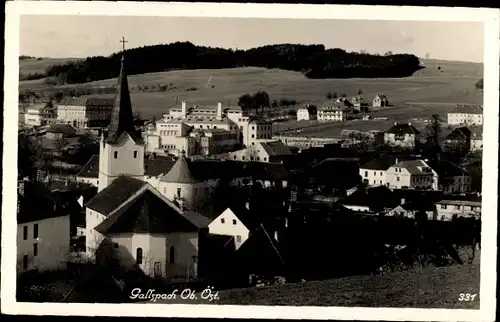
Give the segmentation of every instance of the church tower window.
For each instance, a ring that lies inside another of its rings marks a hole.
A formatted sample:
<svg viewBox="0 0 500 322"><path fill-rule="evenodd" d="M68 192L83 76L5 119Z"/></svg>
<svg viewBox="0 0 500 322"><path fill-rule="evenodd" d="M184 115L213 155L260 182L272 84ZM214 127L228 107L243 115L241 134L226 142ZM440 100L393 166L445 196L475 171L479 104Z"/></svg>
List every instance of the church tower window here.
<svg viewBox="0 0 500 322"><path fill-rule="evenodd" d="M117 159L118 157L118 151L115 151L114 154L114 158Z"/></svg>
<svg viewBox="0 0 500 322"><path fill-rule="evenodd" d="M138 153L136 152L138 151L134 151L133 154L134 158L137 158Z"/></svg>

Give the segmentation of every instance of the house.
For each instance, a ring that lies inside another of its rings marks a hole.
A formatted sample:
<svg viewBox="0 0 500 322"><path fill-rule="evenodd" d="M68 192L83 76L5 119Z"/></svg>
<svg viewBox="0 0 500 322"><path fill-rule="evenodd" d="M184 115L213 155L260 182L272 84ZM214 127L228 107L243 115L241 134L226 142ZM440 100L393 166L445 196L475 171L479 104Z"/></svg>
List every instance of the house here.
<svg viewBox="0 0 500 322"><path fill-rule="evenodd" d="M88 128L108 126L112 116L112 110L114 102L113 97L82 96L77 98L75 97L66 99L57 106L57 120L62 123L69 124L77 128Z"/></svg>
<svg viewBox="0 0 500 322"><path fill-rule="evenodd" d="M65 138L72 137L76 136L76 129L74 128L69 124L51 124L42 132L46 133L44 134L47 139L58 140Z"/></svg>
<svg viewBox="0 0 500 322"><path fill-rule="evenodd" d="M403 199L401 202L401 204L387 212L385 215L388 216L402 217L406 218L415 219L421 214L425 214L425 218L429 220L434 219L435 215L435 205L431 202L427 201L421 202L415 203L417 202L407 202Z"/></svg>
<svg viewBox="0 0 500 322"><path fill-rule="evenodd" d="M33 104L23 107L24 113L24 125L32 127L46 125L55 123L57 116L57 112L55 108L46 103L42 104Z"/></svg>
<svg viewBox="0 0 500 322"><path fill-rule="evenodd" d="M306 106L297 110L297 121L306 120L316 120L317 118L317 108L309 104L306 105Z"/></svg>
<svg viewBox="0 0 500 322"><path fill-rule="evenodd" d="M235 249L239 249L241 246L249 237L250 232L254 230L259 225L258 221L248 208L248 202L245 207L233 205L229 207L225 210L208 225L209 233L215 235L234 236L233 241L235 245Z"/></svg>
<svg viewBox="0 0 500 322"><path fill-rule="evenodd" d="M359 167L359 172L362 181L365 185L369 186L373 186L386 185L386 171L393 165L399 161L398 158L390 156L384 156L379 158L372 160L364 164Z"/></svg>
<svg viewBox="0 0 500 322"><path fill-rule="evenodd" d="M17 272L22 273L31 270L46 271L57 270L65 268L69 258L71 239L71 225L72 217L80 212L81 208L75 199L65 198L58 194L50 191L42 184L37 182L21 181L18 188L17 213Z"/></svg>
<svg viewBox="0 0 500 322"><path fill-rule="evenodd" d="M364 99L361 95L357 95L352 97L351 101L350 101L355 108L360 109L361 105L364 103Z"/></svg>
<svg viewBox="0 0 500 322"><path fill-rule="evenodd" d="M405 148L413 148L417 147L420 143L420 131L414 127L411 123L395 123L391 128L384 133L384 143L389 145L394 146Z"/></svg>
<svg viewBox="0 0 500 322"><path fill-rule="evenodd" d="M436 220L449 221L462 217L480 219L481 217L481 202L480 198L475 198L472 200L466 200L465 198L461 200L452 200L446 199L436 202Z"/></svg>
<svg viewBox="0 0 500 322"><path fill-rule="evenodd" d="M458 104L453 110L448 113L447 118L447 123L450 125L483 125L483 109L481 105L470 105Z"/></svg>
<svg viewBox="0 0 500 322"><path fill-rule="evenodd" d="M433 170L437 173L438 177L438 189L448 194L467 193L471 192L471 178L466 170L459 166L449 161L445 160L441 160L429 164Z"/></svg>
<svg viewBox="0 0 500 322"><path fill-rule="evenodd" d="M391 189L400 189L404 188L415 189L424 189L438 190L438 175L424 160L406 160L404 161L400 161L389 168L386 172L386 185Z"/></svg>
<svg viewBox="0 0 500 322"><path fill-rule="evenodd" d="M372 102L372 107L376 108L385 107L389 106L389 101L386 95L382 94L377 94L374 98Z"/></svg>
<svg viewBox="0 0 500 322"><path fill-rule="evenodd" d="M482 126L472 126L468 128L471 130L470 145L470 151L473 152L478 151L482 151L483 149L483 130Z"/></svg>
<svg viewBox="0 0 500 322"><path fill-rule="evenodd" d="M457 151L461 151L465 152L470 151L471 147L471 138L472 134L469 128L464 126L456 128L450 133L446 136L444 143L444 147L448 150Z"/></svg>
<svg viewBox="0 0 500 322"><path fill-rule="evenodd" d="M400 201L393 193L391 190L384 186L379 186L377 187L372 187L365 189L359 189L348 196L340 200L338 203L344 207L353 211L368 214L376 214L387 209L392 209L398 205L399 205Z"/></svg>
<svg viewBox="0 0 500 322"><path fill-rule="evenodd" d="M230 152L228 156L229 160L246 161L269 162L282 162L283 158L292 155L291 151L289 149L283 142L279 141L270 141L264 142L260 141L262 142L257 142L253 145L241 150Z"/></svg>

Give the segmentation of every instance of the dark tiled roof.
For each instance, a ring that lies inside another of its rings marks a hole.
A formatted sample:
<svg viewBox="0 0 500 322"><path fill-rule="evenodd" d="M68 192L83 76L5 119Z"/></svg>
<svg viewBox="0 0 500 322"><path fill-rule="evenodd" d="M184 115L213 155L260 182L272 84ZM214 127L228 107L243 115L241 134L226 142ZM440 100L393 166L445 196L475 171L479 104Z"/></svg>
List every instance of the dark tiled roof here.
<svg viewBox="0 0 500 322"><path fill-rule="evenodd" d="M406 169L410 174L415 175L428 174L432 174L432 171L428 172L424 171L425 168L429 168L431 167L422 160L403 160L405 161L401 161L394 165L394 167L397 167Z"/></svg>
<svg viewBox="0 0 500 322"><path fill-rule="evenodd" d="M400 199L398 199L390 189L385 186L378 186L365 189L360 189L343 199L339 203L343 205L347 205L366 206L375 211L380 210L383 208L391 208L395 207L400 204Z"/></svg>
<svg viewBox="0 0 500 322"><path fill-rule="evenodd" d="M245 227L251 231L255 229L262 223L254 212L252 212L244 206L236 205L231 205L229 208L236 216L245 226Z"/></svg>
<svg viewBox="0 0 500 322"><path fill-rule="evenodd" d="M61 134L69 136L77 134L76 133L76 129L74 128L69 124L50 124L48 128L45 131L45 132L50 133L61 133Z"/></svg>
<svg viewBox="0 0 500 322"><path fill-rule="evenodd" d="M409 134L420 134L420 131L417 129L412 125L408 123L403 123L399 124L396 124L391 127L386 133L390 133L398 135Z"/></svg>
<svg viewBox="0 0 500 322"><path fill-rule="evenodd" d="M173 166L176 162L170 158L166 158L158 157L154 159L145 158L144 160L145 168L145 175L148 176L156 177L162 174L166 174Z"/></svg>
<svg viewBox="0 0 500 322"><path fill-rule="evenodd" d="M105 220L94 229L104 234L119 233L161 233L184 232L195 232L207 226L210 220L198 214L190 212L184 212L167 199L160 196L149 189L145 189L140 194L130 201L119 210Z"/></svg>
<svg viewBox="0 0 500 322"><path fill-rule="evenodd" d="M360 169L379 170L385 171L386 170L396 163L397 157L388 155L375 159L374 159L360 166Z"/></svg>
<svg viewBox="0 0 500 322"><path fill-rule="evenodd" d="M266 152L267 152L269 156L290 155L291 153L289 149L283 142L279 141L273 141L275 142L268 141L270 142L261 142L261 145Z"/></svg>
<svg viewBox="0 0 500 322"><path fill-rule="evenodd" d="M457 104L457 105L453 110L448 113L451 114L456 113L459 114L483 114L483 109L481 105L471 105Z"/></svg>
<svg viewBox="0 0 500 322"><path fill-rule="evenodd" d="M121 176L116 179L107 187L100 192L84 206L107 216L118 207L124 203L127 199L131 197L147 184L143 181L127 176Z"/></svg>
<svg viewBox="0 0 500 322"><path fill-rule="evenodd" d="M75 214L80 212L81 208L78 204L77 200L66 194L58 192L51 192L42 183L36 182L24 182L24 192L22 195L18 193L19 210L17 214L17 220L18 224L23 223L58 217Z"/></svg>
<svg viewBox="0 0 500 322"><path fill-rule="evenodd" d="M87 162L82 169L77 175L78 177L93 178L98 178L99 170L99 155L93 155Z"/></svg>
<svg viewBox="0 0 500 322"><path fill-rule="evenodd" d="M445 177L449 177L462 176L462 175L467 176L468 174L467 170L466 170L455 164L449 161L445 160L440 160L440 161L429 164L436 172L438 174L439 178Z"/></svg>
<svg viewBox="0 0 500 322"><path fill-rule="evenodd" d="M458 140L469 139L471 135L471 131L466 127L456 127L451 133L447 135L446 139L449 140Z"/></svg>

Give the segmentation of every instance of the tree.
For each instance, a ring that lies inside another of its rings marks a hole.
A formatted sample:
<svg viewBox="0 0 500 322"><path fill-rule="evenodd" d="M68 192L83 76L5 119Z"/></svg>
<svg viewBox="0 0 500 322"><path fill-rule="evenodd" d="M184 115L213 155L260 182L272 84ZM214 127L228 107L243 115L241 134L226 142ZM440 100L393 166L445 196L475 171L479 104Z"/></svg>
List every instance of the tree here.
<svg viewBox="0 0 500 322"><path fill-rule="evenodd" d="M95 154L99 154L99 145L98 140L94 137L87 133L83 133L78 139L78 143L74 157L75 156L76 163L80 164L84 164Z"/></svg>
<svg viewBox="0 0 500 322"><path fill-rule="evenodd" d="M362 95L363 93L363 91L360 87L357 92L357 95Z"/></svg>
<svg viewBox="0 0 500 322"><path fill-rule="evenodd" d="M273 100L271 105L272 107L272 108L276 109L279 105L277 100Z"/></svg>
<svg viewBox="0 0 500 322"><path fill-rule="evenodd" d="M332 95L333 100L334 99L337 99L338 97L338 95L335 91Z"/></svg>
<svg viewBox="0 0 500 322"><path fill-rule="evenodd" d="M264 109L264 108L270 106L270 98L268 93L264 91L258 91L253 95L253 99L255 106L256 110L257 108L261 108L262 113Z"/></svg>
<svg viewBox="0 0 500 322"><path fill-rule="evenodd" d="M440 143L441 127L441 122L440 118L438 114L433 114L431 122L427 127L427 138L426 146L429 148L430 156L435 158L439 161L439 155L441 151Z"/></svg>
<svg viewBox="0 0 500 322"><path fill-rule="evenodd" d="M333 98L333 94L330 92L329 92L326 94L326 98L329 100L331 100Z"/></svg>
<svg viewBox="0 0 500 322"><path fill-rule="evenodd" d="M240 96L238 100L238 106L240 106L243 111L250 111L252 110L254 106L254 102L253 97L249 94L245 94L241 96Z"/></svg>

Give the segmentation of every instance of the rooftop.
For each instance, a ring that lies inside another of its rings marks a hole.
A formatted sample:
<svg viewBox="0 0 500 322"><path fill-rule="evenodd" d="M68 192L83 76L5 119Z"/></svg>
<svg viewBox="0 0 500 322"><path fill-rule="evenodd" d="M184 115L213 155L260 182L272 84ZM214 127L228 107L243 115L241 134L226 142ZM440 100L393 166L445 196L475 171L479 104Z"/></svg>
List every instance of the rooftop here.
<svg viewBox="0 0 500 322"><path fill-rule="evenodd" d="M392 166L398 168L404 168L408 171L413 175L430 174L433 172L424 170L428 168L432 170L429 165L422 160L404 160L406 161L401 161Z"/></svg>
<svg viewBox="0 0 500 322"><path fill-rule="evenodd" d="M420 131L414 127L411 123L396 123L385 133L390 133L398 135L411 134L420 134Z"/></svg>
<svg viewBox="0 0 500 322"><path fill-rule="evenodd" d="M272 141L262 142L260 143L263 148L269 156L288 155L292 154L288 147L281 141L277 140L279 141Z"/></svg>
<svg viewBox="0 0 500 322"><path fill-rule="evenodd" d="M460 104L459 104L457 104L457 106L451 111L447 114L454 114L452 113L461 114L483 114L483 109L481 105Z"/></svg>
<svg viewBox="0 0 500 322"><path fill-rule="evenodd" d="M437 203L437 204L448 205L460 205L475 206L480 207L482 204L483 203L479 201L463 200L442 200L438 202Z"/></svg>

